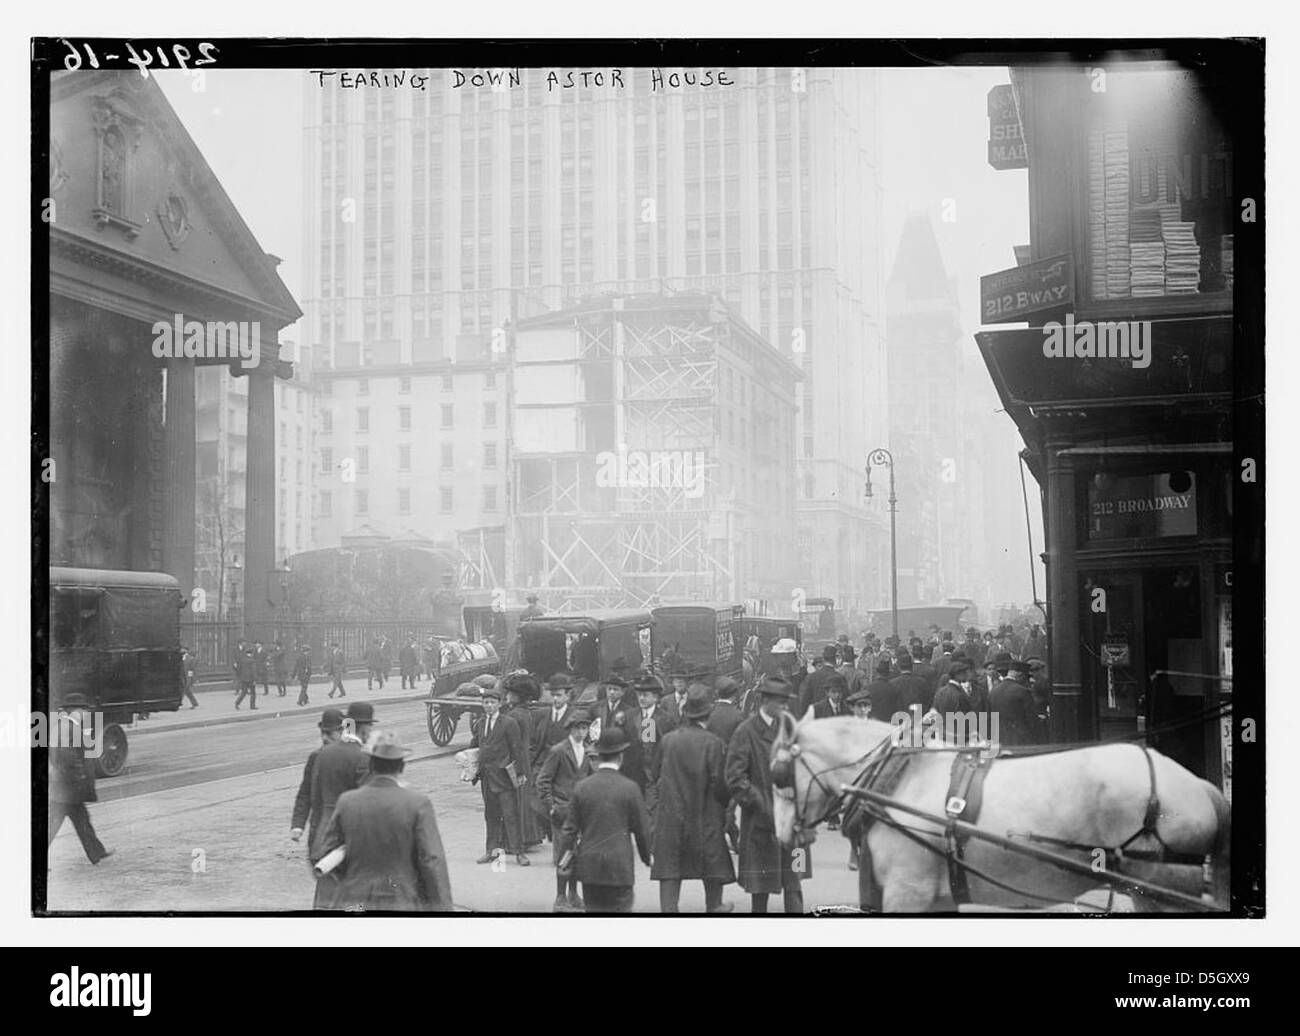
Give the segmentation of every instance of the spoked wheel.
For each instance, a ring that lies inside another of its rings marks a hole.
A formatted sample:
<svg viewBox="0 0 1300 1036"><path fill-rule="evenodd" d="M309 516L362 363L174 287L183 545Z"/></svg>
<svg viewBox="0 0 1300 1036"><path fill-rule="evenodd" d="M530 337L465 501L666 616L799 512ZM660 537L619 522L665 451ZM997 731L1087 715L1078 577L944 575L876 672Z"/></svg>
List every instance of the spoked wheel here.
<svg viewBox="0 0 1300 1036"><path fill-rule="evenodd" d="M97 777L114 777L122 772L128 755L128 743L126 734L120 725L114 723L106 726L103 732L103 750L101 755L93 761Z"/></svg>
<svg viewBox="0 0 1300 1036"><path fill-rule="evenodd" d="M459 712L453 708L442 706L430 708L428 718L428 727L430 736L435 745L441 747L449 744L455 733L459 717Z"/></svg>

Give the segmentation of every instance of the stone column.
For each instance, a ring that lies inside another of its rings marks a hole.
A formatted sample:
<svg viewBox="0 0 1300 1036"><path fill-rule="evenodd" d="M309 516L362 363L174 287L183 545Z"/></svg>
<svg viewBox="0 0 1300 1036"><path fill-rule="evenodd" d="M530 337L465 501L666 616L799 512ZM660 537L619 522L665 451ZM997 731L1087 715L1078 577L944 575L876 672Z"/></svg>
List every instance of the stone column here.
<svg viewBox="0 0 1300 1036"><path fill-rule="evenodd" d="M1079 640L1079 592L1076 556L1076 477L1072 462L1059 454L1064 442L1049 442L1047 448L1047 528L1046 532L1048 593L1051 604L1051 650L1052 708L1051 735L1053 742L1073 742L1094 737L1091 703L1084 701L1082 695Z"/></svg>
<svg viewBox="0 0 1300 1036"><path fill-rule="evenodd" d="M250 641L257 637L270 644L275 607L269 599L270 575L275 566L276 425L274 391L278 344L263 340L261 365L249 372L248 400L247 407L245 522L245 555L243 595L246 636Z"/></svg>
<svg viewBox="0 0 1300 1036"><path fill-rule="evenodd" d="M175 359L167 365L163 452L163 570L178 579L183 594L189 594L194 588L196 526L195 503L196 430L195 425L195 366L191 360Z"/></svg>

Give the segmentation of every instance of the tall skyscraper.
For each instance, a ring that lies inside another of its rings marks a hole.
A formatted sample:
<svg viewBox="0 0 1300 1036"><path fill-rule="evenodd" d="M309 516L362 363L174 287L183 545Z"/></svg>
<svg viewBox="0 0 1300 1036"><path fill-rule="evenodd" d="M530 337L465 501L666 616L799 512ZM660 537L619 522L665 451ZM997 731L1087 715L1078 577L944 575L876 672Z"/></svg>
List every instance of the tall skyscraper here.
<svg viewBox="0 0 1300 1036"><path fill-rule="evenodd" d="M342 89L337 77L310 77L305 104L305 335L332 371L317 371L320 382L370 375L370 391L385 395L376 378L422 381L447 377L476 409L475 382L459 378L460 365L488 363L510 320L558 309L591 295L707 291L721 296L749 325L802 368L795 449L800 588L809 596L835 596L841 608L862 608L888 600L887 535L882 503L863 500L863 467L868 449L884 443L887 427L878 236L880 201L876 71L868 69L728 69L729 85L672 88L672 76L634 68L586 89L544 69L505 70L495 89L435 68L424 89ZM371 525L449 540L461 529L492 524L492 515L421 506L399 515L401 481L377 495L361 473L350 486L324 471L318 488L332 497L329 516L316 512L316 546L330 546L362 517ZM438 471L430 488L416 485L416 472L433 466L412 456L411 490L438 493L483 478L474 449L465 464ZM361 443L350 414L334 414L318 443L334 457L350 456ZM450 428L410 442L411 453L435 455L466 429ZM469 509L485 494L460 492Z"/></svg>

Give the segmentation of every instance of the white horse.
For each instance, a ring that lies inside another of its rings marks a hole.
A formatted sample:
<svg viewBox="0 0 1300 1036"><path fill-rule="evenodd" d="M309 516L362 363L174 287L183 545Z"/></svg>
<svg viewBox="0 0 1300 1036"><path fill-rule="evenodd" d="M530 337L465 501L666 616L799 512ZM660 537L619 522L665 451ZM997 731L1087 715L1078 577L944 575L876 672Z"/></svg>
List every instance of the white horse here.
<svg viewBox="0 0 1300 1036"><path fill-rule="evenodd" d="M999 757L988 767L976 828L1092 865L1112 868L1115 858L1104 851L1126 846L1127 851L1167 852L1193 858L1211 857L1214 901L1205 910L1228 910L1230 806L1218 789L1158 752L1133 744L1116 743L1033 755ZM783 713L770 758L777 787L774 803L776 834L787 847L813 840L815 826L834 812L842 788L859 778L873 749L882 750L899 729L890 724L852 717L813 719L811 708L800 721ZM895 808L873 806L890 819L877 819L868 827L859 875L863 907L877 903L884 913L905 913L955 909L942 826ZM1043 908L1044 902L1069 903L1103 885L1102 881L971 836L963 848L971 903L1001 909ZM885 793L891 800L944 818L955 752L928 748L910 750L898 783ZM1122 874L1198 896L1202 868L1130 860L1123 862ZM1158 896L1135 896L1137 909L1149 912L1170 909ZM1159 805L1152 832L1145 824L1154 793ZM897 829L903 825L920 839Z"/></svg>

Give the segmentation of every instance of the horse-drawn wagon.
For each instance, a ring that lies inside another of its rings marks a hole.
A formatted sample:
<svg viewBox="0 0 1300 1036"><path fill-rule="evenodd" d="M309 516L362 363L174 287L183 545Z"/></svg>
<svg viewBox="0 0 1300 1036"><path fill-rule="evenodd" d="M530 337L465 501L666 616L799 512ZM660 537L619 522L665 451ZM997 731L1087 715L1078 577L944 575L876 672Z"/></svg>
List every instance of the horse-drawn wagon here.
<svg viewBox="0 0 1300 1036"><path fill-rule="evenodd" d="M798 650L802 651L803 636L802 625L796 617L745 616L740 619L739 625L746 661L752 670L752 677L756 679L759 675L776 671L771 653L774 646L781 640L792 640Z"/></svg>
<svg viewBox="0 0 1300 1036"><path fill-rule="evenodd" d="M651 629L655 621L650 612L642 610L595 610L582 615L560 615L540 617L521 624L517 630L521 665L542 683L559 670L569 670L575 677L574 700L584 703L597 701L599 683L616 671L632 672L642 667L652 653Z"/></svg>
<svg viewBox="0 0 1300 1036"><path fill-rule="evenodd" d="M670 666L705 670L714 676L742 680L744 642L740 625L744 614L744 606L737 604L680 604L662 606L654 609L654 657L651 667L663 677Z"/></svg>
<svg viewBox="0 0 1300 1036"><path fill-rule="evenodd" d="M481 642L459 645L458 652L462 657L441 669L433 682L430 698L425 701L429 734L434 743L441 747L449 744L455 733L460 716L464 713L482 711L481 699L477 696L458 696L455 689L483 674L499 674L501 667L500 658L491 642Z"/></svg>

